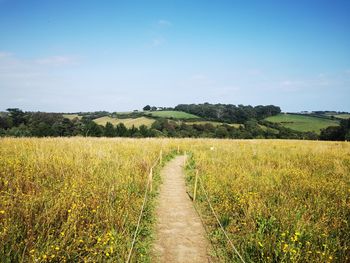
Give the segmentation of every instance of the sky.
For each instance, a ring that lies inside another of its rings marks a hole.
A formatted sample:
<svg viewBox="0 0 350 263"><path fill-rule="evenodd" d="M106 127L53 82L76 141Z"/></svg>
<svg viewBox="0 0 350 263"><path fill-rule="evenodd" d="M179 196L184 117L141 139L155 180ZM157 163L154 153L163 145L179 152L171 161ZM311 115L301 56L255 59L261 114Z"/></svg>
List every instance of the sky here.
<svg viewBox="0 0 350 263"><path fill-rule="evenodd" d="M222 103L250 105L277 105L287 112L323 110L350 111L350 0L230 0L226 1L190 0L116 0L112 1L92 0L0 0L0 111L15 107L28 111L71 112L104 110L111 111L127 111L141 108L148 104L158 106L173 106L184 103Z"/></svg>

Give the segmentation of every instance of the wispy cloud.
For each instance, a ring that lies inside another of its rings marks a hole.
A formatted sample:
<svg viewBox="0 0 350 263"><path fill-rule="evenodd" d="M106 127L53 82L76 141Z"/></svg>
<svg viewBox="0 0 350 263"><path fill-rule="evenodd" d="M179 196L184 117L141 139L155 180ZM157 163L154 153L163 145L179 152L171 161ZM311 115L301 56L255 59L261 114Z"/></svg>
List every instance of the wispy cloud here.
<svg viewBox="0 0 350 263"><path fill-rule="evenodd" d="M172 26L172 23L170 21L162 19L161 19L159 20L158 20L157 24L159 25L157 26L166 27Z"/></svg>
<svg viewBox="0 0 350 263"><path fill-rule="evenodd" d="M3 58L12 56L12 53L3 51L0 51L0 58Z"/></svg>
<svg viewBox="0 0 350 263"><path fill-rule="evenodd" d="M196 74L192 75L190 79L193 80L197 81L200 80L207 80L208 78L206 75L202 74Z"/></svg>
<svg viewBox="0 0 350 263"><path fill-rule="evenodd" d="M162 45L167 41L162 37L155 37L157 38L153 38L152 41L152 45L153 47L157 47Z"/></svg>
<svg viewBox="0 0 350 263"><path fill-rule="evenodd" d="M340 80L335 77L331 78L332 77L327 77L323 73L323 75L312 78L295 80L291 79L284 80L280 82L278 86L283 90L286 91L293 91L304 90L317 89L330 86L333 84L337 84Z"/></svg>
<svg viewBox="0 0 350 263"><path fill-rule="evenodd" d="M254 69L249 69L247 72L248 75L254 76L258 77L256 76L263 76L263 71L259 69L253 68Z"/></svg>
<svg viewBox="0 0 350 263"><path fill-rule="evenodd" d="M76 62L77 62L75 58L68 56L50 56L52 57L40 58L35 60L35 64L36 63L40 65L56 66L67 65L76 64Z"/></svg>

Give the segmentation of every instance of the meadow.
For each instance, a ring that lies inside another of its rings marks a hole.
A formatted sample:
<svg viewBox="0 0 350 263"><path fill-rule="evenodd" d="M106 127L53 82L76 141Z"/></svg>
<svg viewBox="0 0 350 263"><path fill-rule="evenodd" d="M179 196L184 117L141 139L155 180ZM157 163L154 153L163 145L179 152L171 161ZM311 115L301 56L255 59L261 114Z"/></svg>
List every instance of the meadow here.
<svg viewBox="0 0 350 263"><path fill-rule="evenodd" d="M97 124L105 126L107 123L108 122L112 123L114 126L120 123L123 123L127 128L131 128L133 126L137 128L138 128L142 125L149 127L155 122L155 121L156 120L145 117L131 118L119 119L107 116L103 116L105 117L101 117L93 120L97 123Z"/></svg>
<svg viewBox="0 0 350 263"><path fill-rule="evenodd" d="M30 138L24 139L6 138L0 139L0 262L124 262L128 254L142 203L149 170L162 148L163 156L171 156L179 146L180 153L186 151L189 157L186 165L187 183L190 194L193 190L195 170L198 174L221 223L246 262L348 262L350 251L350 144L346 142L293 141L289 140L228 140L206 139L115 139L78 137L74 138ZM222 262L238 262L211 213L203 192L199 186L195 204L207 229L216 254ZM154 217L153 208L154 192L147 204L131 262L149 262L149 255L152 242Z"/></svg>
<svg viewBox="0 0 350 263"><path fill-rule="evenodd" d="M332 114L328 115L331 116L341 119L349 119L350 118L350 114L344 114L346 113L342 114Z"/></svg>
<svg viewBox="0 0 350 263"><path fill-rule="evenodd" d="M79 119L83 118L79 115L77 114L65 114L61 115L65 118L68 118L70 120Z"/></svg>
<svg viewBox="0 0 350 263"><path fill-rule="evenodd" d="M198 119L199 117L195 115L188 113L180 111L152 111L148 113L145 113L155 117L169 118L178 119Z"/></svg>
<svg viewBox="0 0 350 263"><path fill-rule="evenodd" d="M266 118L266 120L272 122L279 123L285 127L294 130L302 132L314 132L318 134L320 133L320 130L326 128L330 126L339 126L339 122L336 120L321 118L310 116L290 114L278 114L280 115L273 116Z"/></svg>
<svg viewBox="0 0 350 263"><path fill-rule="evenodd" d="M167 154L166 142L159 140L107 139L64 138L36 139L15 139L7 138L0 140L0 262L79 262L84 261L107 262L123 262L127 257L142 202L149 170L151 166L158 157L161 148ZM138 242L133 257L141 259L148 256L145 250L147 243ZM140 238L147 232L147 221L150 216L146 216L141 229Z"/></svg>
<svg viewBox="0 0 350 263"><path fill-rule="evenodd" d="M210 121L187 121L183 123L186 123L184 124L191 125L196 125L194 124L201 125L210 124L216 127L224 124L226 124L222 122ZM245 127L244 126L244 124L232 123L228 124L225 125L231 126L235 128Z"/></svg>
<svg viewBox="0 0 350 263"><path fill-rule="evenodd" d="M193 145L191 150L193 154L187 166L188 175L187 179L192 193L195 177L195 169L198 169L198 173L223 226L246 262L350 262L350 144L343 142L284 141L274 140L252 140L248 141L210 140ZM224 261L239 261L232 249L226 241L209 207L202 189L198 187L197 204L216 250L216 254Z"/></svg>

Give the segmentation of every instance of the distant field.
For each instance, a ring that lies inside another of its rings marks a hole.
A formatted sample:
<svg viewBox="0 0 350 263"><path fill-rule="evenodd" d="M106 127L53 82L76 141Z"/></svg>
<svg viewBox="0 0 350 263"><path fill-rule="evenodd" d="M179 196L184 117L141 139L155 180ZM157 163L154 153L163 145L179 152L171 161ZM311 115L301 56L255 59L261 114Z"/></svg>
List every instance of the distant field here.
<svg viewBox="0 0 350 263"><path fill-rule="evenodd" d="M169 118L180 119L195 119L199 118L198 116L184 112L180 111L152 111L154 112L149 112L149 115L157 117Z"/></svg>
<svg viewBox="0 0 350 263"><path fill-rule="evenodd" d="M279 130L272 128L262 125L259 124L258 126L263 130L266 132L267 131L269 131L275 134L278 134L279 132Z"/></svg>
<svg viewBox="0 0 350 263"><path fill-rule="evenodd" d="M339 121L325 119L309 116L302 115L286 114L278 114L280 115L273 116L266 118L266 120L271 122L278 123L282 124L283 126L297 131L306 132L314 132L319 134L321 129L323 129L330 126L339 126Z"/></svg>
<svg viewBox="0 0 350 263"><path fill-rule="evenodd" d="M63 114L63 117L68 119L72 120L76 118L81 119L82 117L77 114Z"/></svg>
<svg viewBox="0 0 350 263"><path fill-rule="evenodd" d="M107 116L103 116L105 117L98 118L94 120L97 124L105 126L107 123L108 122L112 123L114 125L118 125L116 124L123 123L127 128L131 128L134 124L135 127L139 127L142 125L151 126L155 120L146 117L132 118L120 119L114 118Z"/></svg>
<svg viewBox="0 0 350 263"><path fill-rule="evenodd" d="M333 116L337 118L346 119L350 118L350 114L333 114L328 116Z"/></svg>
<svg viewBox="0 0 350 263"><path fill-rule="evenodd" d="M198 124L199 125L212 124L214 126L219 126L225 124L221 122L209 121L188 121L190 122L185 122L185 124L190 125ZM241 124L233 123L235 124L226 124L233 127L238 128L245 125Z"/></svg>

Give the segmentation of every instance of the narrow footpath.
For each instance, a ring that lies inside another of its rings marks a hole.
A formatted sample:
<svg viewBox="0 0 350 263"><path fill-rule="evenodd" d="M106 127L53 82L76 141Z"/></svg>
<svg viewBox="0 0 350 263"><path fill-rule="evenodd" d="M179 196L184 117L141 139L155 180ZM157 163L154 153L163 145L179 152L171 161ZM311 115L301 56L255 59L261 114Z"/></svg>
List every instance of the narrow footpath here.
<svg viewBox="0 0 350 263"><path fill-rule="evenodd" d="M156 230L156 235L152 253L153 255L152 262L165 262L169 263L178 262L184 263L207 262L213 262L208 254L210 244L206 237L205 231L201 221L193 206L192 202L186 193L185 178L183 166L185 156L178 156L167 164L161 172L163 182L161 186L156 212L157 219Z"/></svg>

